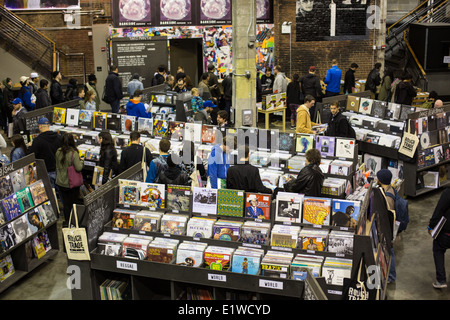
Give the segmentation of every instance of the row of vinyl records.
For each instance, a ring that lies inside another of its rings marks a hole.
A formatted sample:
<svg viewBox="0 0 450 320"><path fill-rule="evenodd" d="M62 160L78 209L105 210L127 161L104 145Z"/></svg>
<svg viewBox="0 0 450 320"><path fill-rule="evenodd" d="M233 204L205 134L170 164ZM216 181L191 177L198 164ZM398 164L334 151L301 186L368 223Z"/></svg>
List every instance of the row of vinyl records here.
<svg viewBox="0 0 450 320"><path fill-rule="evenodd" d="M375 117L380 119L389 120L397 120L404 121L408 119L408 115L415 112L420 109L412 106L406 105L397 104L397 103L381 101L372 99L348 95L346 100L342 101L341 107L345 108L345 110Z"/></svg>
<svg viewBox="0 0 450 320"><path fill-rule="evenodd" d="M52 249L51 243L50 243L47 231L38 232L30 241L25 244L25 248L28 260L35 258L39 259L43 257L48 252ZM14 263L12 258L9 254L4 257L0 258L0 283L4 281L10 277L15 274L15 270ZM0 236L2 238L11 236L2 232Z"/></svg>
<svg viewBox="0 0 450 320"><path fill-rule="evenodd" d="M274 202L271 194L261 194L228 189L214 189L198 187L167 185L167 196L166 192L166 185L147 183L130 180L119 180L119 204L129 207L116 212L123 214L122 221L127 214L127 221L138 211L127 209L134 205L150 210L163 210L178 213L191 213L206 216L218 216L272 220L281 222L300 223L314 225L350 227L355 227L360 214L361 201L355 200L347 200L305 196L301 194L286 192L278 192ZM271 217L271 211L275 211L275 216ZM276 210L270 210L274 204Z"/></svg>
<svg viewBox="0 0 450 320"><path fill-rule="evenodd" d="M227 271L243 274L267 276L277 278L303 280L307 277L306 269L310 270L315 277L325 277L328 284L337 285L343 285L343 278L350 278L352 260L339 257L325 257L313 254L295 254L290 252L273 249L266 251L262 249L247 247L232 248L224 246L209 245L205 243L192 241L186 241L135 234L128 235L110 232L105 232L98 239L97 253L107 255L153 262L166 263L195 268L204 268L212 270ZM336 246L342 246L342 238L337 237Z"/></svg>
<svg viewBox="0 0 450 320"><path fill-rule="evenodd" d="M126 300L130 299L130 284L128 280L124 280L106 279L100 286L100 296L101 300Z"/></svg>
<svg viewBox="0 0 450 320"><path fill-rule="evenodd" d="M298 134L246 127L220 129L213 125L203 125L199 123L194 123L147 118L140 118L131 122L126 131L114 129L109 126L101 127L97 126L93 128L70 123L64 126L55 122L49 129L56 132L72 132L76 140L81 142L80 144L98 145L97 137L100 130L106 129L110 131L115 139L117 147L126 147L129 143L129 132L138 131L149 137L169 139L174 142L187 140L199 144L210 144L221 143L221 136L232 135L245 138L247 143L252 150L278 151L282 152L304 154L311 148L319 149L323 156L349 159L353 159L355 155L355 140L346 138L318 136L306 134ZM133 116L110 114L102 112L102 116L107 123L113 123L112 117L129 118ZM86 110L68 109L77 112L83 112ZM117 118L117 122L123 121ZM32 139L36 135L30 135ZM158 145L154 150L158 151Z"/></svg>

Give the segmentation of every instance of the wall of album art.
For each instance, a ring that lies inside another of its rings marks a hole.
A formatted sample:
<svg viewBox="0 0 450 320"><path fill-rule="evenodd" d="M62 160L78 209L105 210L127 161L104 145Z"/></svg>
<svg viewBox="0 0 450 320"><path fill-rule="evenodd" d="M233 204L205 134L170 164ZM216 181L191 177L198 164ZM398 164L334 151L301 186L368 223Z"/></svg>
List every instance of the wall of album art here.
<svg viewBox="0 0 450 320"><path fill-rule="evenodd" d="M37 10L41 9L45 10L52 9L64 9L68 8L75 9L80 9L80 4L79 0L5 0L4 5L7 9L14 10Z"/></svg>
<svg viewBox="0 0 450 320"><path fill-rule="evenodd" d="M318 41L349 40L364 39L368 37L368 30L366 25L367 15L368 0L296 0L296 41Z"/></svg>

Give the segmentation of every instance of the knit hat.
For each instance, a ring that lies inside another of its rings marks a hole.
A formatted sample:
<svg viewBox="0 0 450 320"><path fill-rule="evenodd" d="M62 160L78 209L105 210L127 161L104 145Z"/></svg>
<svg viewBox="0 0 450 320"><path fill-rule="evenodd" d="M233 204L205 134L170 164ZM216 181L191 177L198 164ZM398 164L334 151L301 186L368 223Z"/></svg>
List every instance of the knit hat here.
<svg viewBox="0 0 450 320"><path fill-rule="evenodd" d="M382 169L377 172L377 175L376 173L379 182L385 185L390 185L391 183L392 177L392 173L390 170L386 169Z"/></svg>

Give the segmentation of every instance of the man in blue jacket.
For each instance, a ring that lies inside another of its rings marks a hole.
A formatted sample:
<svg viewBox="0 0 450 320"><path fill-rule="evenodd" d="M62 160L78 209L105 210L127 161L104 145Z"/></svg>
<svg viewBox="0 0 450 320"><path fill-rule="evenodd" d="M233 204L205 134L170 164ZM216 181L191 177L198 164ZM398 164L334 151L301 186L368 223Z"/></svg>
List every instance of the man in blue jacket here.
<svg viewBox="0 0 450 320"><path fill-rule="evenodd" d="M332 66L327 72L326 79L325 77L324 83L327 84L325 97L329 97L339 95L341 86L341 82L342 72L338 67L337 65L338 63L336 59L332 59Z"/></svg>
<svg viewBox="0 0 450 320"><path fill-rule="evenodd" d="M146 106L141 102L143 92L140 90L136 90L133 95L130 99L126 106L127 115L134 116L138 119L142 117L143 118L152 118L152 114L151 112L147 112Z"/></svg>
<svg viewBox="0 0 450 320"><path fill-rule="evenodd" d="M167 159L169 155L169 151L171 146L171 142L167 139L162 139L159 144L159 149L160 155L152 160L150 164L145 183L158 183L159 179L159 174L164 171L168 168Z"/></svg>
<svg viewBox="0 0 450 320"><path fill-rule="evenodd" d="M31 111L35 109L35 96L33 102L32 98L32 94L29 87L29 78L25 76L21 76L23 77L20 77L20 83L22 86L19 92L19 93L18 97L23 101L23 105L26 109L27 111Z"/></svg>
<svg viewBox="0 0 450 320"><path fill-rule="evenodd" d="M221 187L225 188L226 184L227 171L230 167L230 155L231 151L235 149L237 144L237 140L235 136L228 135L223 138L221 145L215 145L212 150L208 159L208 163L207 176L210 181L211 188L215 189L219 189L219 182Z"/></svg>

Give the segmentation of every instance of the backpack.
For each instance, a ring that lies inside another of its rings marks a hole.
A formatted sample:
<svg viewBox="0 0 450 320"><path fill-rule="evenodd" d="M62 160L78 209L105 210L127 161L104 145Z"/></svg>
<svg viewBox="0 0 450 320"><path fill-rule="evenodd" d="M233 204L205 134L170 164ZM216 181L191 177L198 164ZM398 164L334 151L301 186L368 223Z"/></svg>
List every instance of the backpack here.
<svg viewBox="0 0 450 320"><path fill-rule="evenodd" d="M406 229L409 222L409 220L408 201L400 196L394 188L395 196L391 193L388 192L384 193L395 201L395 207L396 221L400 222L398 233L400 233Z"/></svg>

